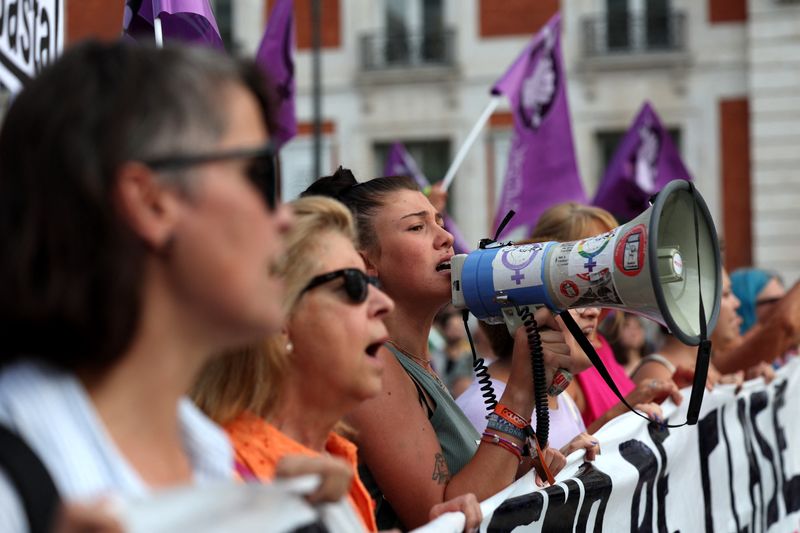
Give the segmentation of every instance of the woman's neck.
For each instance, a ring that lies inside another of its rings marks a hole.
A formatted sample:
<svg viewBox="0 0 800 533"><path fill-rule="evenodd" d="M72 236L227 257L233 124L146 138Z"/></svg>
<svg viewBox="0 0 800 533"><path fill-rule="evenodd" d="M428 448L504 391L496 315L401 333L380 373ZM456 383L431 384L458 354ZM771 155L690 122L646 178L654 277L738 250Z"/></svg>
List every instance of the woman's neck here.
<svg viewBox="0 0 800 533"><path fill-rule="evenodd" d="M195 336L185 330L178 314L173 312L167 296L158 294L157 286L144 289L138 327L128 348L110 368L102 372L79 372L78 377L83 383L94 406L108 433L123 455L150 486L166 486L188 482L192 476L190 463L184 449L178 414L178 404L181 397L187 393L200 369L210 356L209 347L200 345Z"/></svg>
<svg viewBox="0 0 800 533"><path fill-rule="evenodd" d="M282 396L276 403L277 407L268 418L275 427L291 438L309 448L321 453L325 451L325 446L329 434L337 424L355 405L346 406L337 401L340 397L331 397L324 386L319 387L309 386L308 380L300 380L295 377L290 377L287 381Z"/></svg>
<svg viewBox="0 0 800 533"><path fill-rule="evenodd" d="M417 303L395 300L395 310L384 319L390 338L395 344L404 350L420 358L429 359L428 350L428 336L438 309L420 309Z"/></svg>

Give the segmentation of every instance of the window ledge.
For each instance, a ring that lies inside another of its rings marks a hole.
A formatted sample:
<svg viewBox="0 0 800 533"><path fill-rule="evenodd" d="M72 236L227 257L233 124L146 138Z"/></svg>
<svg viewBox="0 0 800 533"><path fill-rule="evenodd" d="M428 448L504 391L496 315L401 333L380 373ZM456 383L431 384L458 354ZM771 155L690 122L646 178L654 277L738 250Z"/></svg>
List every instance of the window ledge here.
<svg viewBox="0 0 800 533"><path fill-rule="evenodd" d="M588 72L603 71L634 70L659 69L667 67L687 67L691 61L690 53L683 51L667 51L665 52L635 53L631 52L593 56L585 56L580 59L577 66L579 70Z"/></svg>

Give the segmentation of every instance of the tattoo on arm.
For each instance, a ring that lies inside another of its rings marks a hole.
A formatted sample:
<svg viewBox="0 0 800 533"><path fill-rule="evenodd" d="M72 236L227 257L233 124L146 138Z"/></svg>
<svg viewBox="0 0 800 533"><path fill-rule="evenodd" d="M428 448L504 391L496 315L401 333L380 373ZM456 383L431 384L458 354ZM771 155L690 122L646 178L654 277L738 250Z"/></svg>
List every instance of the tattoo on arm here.
<svg viewBox="0 0 800 533"><path fill-rule="evenodd" d="M435 481L439 484L446 484L450 481L450 476L446 461L442 453L436 453L435 457L435 461L432 478Z"/></svg>

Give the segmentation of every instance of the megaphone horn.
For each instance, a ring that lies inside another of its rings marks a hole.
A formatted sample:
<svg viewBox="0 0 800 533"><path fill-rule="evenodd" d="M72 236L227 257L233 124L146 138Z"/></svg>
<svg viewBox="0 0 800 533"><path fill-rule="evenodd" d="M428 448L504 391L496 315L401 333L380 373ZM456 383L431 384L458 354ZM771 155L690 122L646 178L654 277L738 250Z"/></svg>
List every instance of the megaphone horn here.
<svg viewBox="0 0 800 533"><path fill-rule="evenodd" d="M469 310L479 319L495 323L504 321L504 309L521 305L544 305L557 312L572 308L591 307L615 308L641 315L665 325L679 340L690 345L699 345L703 327L698 310L702 299L705 319L709 331L713 329L719 313L721 290L721 261L718 240L714 224L704 200L685 180L673 180L656 197L653 205L633 220L606 233L571 242L548 242L487 248L454 256L451 261L452 300L455 307Z"/></svg>

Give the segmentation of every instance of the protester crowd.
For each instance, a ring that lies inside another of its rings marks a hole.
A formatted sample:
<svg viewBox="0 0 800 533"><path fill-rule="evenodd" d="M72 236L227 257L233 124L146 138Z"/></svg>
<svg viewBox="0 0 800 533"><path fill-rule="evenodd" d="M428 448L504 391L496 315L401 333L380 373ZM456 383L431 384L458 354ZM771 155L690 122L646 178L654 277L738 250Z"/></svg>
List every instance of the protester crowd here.
<svg viewBox="0 0 800 533"><path fill-rule="evenodd" d="M442 209L409 176L356 177L344 168L317 180L296 201L281 205L276 196L275 156L267 125L271 98L255 65L200 49L89 43L74 46L19 93L5 118L0 135L0 423L25 444L44 469L5 465L0 472L0 531L119 531L108 498L141 496L169 487L218 483L262 483L312 472L322 480L309 502L347 500L366 530L415 528L448 511L463 512L467 531L481 523L480 502L527 474L543 485L577 452L592 460L604 445L593 433L626 411L561 322L546 307L535 311L548 377L563 371L574 377L561 395L549 395L552 435L539 454L525 429L536 425L529 340L523 327L512 336L504 325L471 324L499 404L489 414L472 371L473 357L459 310L448 308L453 237L444 227ZM708 386L764 375L795 353L800 336L800 285L788 289L771 273L748 271L725 275ZM583 307L571 313L608 368L627 401L657 423L662 423L662 401L682 402L680 388L692 383L694 353L667 334L663 340L649 337L636 315ZM568 202L543 213L528 242L580 240L613 229L618 221L601 209Z"/></svg>

